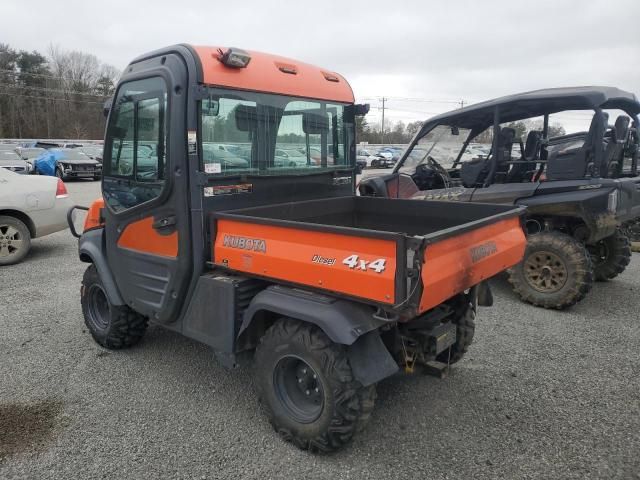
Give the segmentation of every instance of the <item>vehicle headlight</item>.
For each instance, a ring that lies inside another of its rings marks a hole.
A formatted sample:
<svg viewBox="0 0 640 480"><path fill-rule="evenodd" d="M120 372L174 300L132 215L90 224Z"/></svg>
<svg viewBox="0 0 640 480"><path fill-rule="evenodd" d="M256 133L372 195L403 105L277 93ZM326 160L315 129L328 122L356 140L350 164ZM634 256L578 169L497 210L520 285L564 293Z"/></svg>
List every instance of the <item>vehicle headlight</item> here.
<svg viewBox="0 0 640 480"><path fill-rule="evenodd" d="M608 194L608 203L607 208L610 213L616 213L617 207L618 205L619 191L620 190L616 189L615 190Z"/></svg>

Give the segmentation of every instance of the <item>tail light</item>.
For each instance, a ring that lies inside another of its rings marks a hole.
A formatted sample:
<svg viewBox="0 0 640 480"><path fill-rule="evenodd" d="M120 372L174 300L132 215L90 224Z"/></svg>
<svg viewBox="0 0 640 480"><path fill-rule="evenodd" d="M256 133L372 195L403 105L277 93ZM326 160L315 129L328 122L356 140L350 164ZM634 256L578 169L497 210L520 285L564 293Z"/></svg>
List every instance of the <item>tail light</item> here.
<svg viewBox="0 0 640 480"><path fill-rule="evenodd" d="M56 198L64 198L68 197L68 192L64 183L61 179L58 179L57 187L56 192Z"/></svg>

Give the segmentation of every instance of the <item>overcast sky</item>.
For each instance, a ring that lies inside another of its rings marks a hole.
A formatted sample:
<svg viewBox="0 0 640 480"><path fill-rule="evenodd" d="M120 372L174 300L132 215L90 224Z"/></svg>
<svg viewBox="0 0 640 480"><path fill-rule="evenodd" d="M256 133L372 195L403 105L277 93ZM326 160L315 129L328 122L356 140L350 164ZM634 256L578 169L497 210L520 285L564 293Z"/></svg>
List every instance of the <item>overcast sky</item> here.
<svg viewBox="0 0 640 480"><path fill-rule="evenodd" d="M455 101L475 102L506 94L546 87L581 85L612 85L640 94L640 0L484 1L329 1L209 1L121 0L98 1L0 0L0 41L18 49L47 51L49 44L89 52L121 69L134 57L144 52L175 43L222 45L264 51L290 57L339 72L349 80L357 98L373 104L369 120L374 122L379 115L377 97L389 97L387 117L408 121L425 118L456 107Z"/></svg>

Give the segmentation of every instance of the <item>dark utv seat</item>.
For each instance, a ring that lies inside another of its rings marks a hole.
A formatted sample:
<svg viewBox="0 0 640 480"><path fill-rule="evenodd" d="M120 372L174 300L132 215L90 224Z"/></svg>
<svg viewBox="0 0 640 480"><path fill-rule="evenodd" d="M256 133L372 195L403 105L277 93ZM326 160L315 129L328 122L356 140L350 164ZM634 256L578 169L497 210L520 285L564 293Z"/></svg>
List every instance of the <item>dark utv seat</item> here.
<svg viewBox="0 0 640 480"><path fill-rule="evenodd" d="M608 114L604 112L600 115L594 113L591 124L583 145L579 148L569 150L557 149L550 153L547 164L546 175L547 179L551 181L556 180L568 180L584 178L587 174L591 175L595 174L593 167L598 158L602 159L604 155L604 146L602 141L608 120Z"/></svg>
<svg viewBox="0 0 640 480"><path fill-rule="evenodd" d="M527 162L514 164L507 177L506 183L510 183L526 181L530 181L533 175L536 171L536 162L539 157L542 145L543 136L543 132L533 130L528 133L522 154L521 162Z"/></svg>
<svg viewBox="0 0 640 480"><path fill-rule="evenodd" d="M509 168L509 162L511 159L511 152L515 136L515 132L514 128L502 127L498 134L497 148L495 153L496 157L496 167L495 178L498 183L503 183ZM490 153L486 158L476 159L463 163L460 170L460 178L464 186L468 188L478 187L482 186L490 170L492 156Z"/></svg>
<svg viewBox="0 0 640 480"><path fill-rule="evenodd" d="M604 157L601 168L601 175L607 177L611 176L614 174L619 174L619 170L621 170L624 153L624 149L629 132L630 118L621 114L616 120L605 148Z"/></svg>

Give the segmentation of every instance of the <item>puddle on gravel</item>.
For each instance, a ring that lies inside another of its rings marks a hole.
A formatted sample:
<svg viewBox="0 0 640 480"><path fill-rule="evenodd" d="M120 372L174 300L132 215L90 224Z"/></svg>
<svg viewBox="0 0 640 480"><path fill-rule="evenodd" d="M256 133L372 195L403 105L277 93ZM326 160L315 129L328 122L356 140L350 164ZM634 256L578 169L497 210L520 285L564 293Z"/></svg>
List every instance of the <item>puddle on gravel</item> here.
<svg viewBox="0 0 640 480"><path fill-rule="evenodd" d="M54 400L46 400L41 402L25 403L16 403L0 404L0 464L9 456L28 452L32 452L42 450L53 436L62 408L62 403Z"/></svg>

